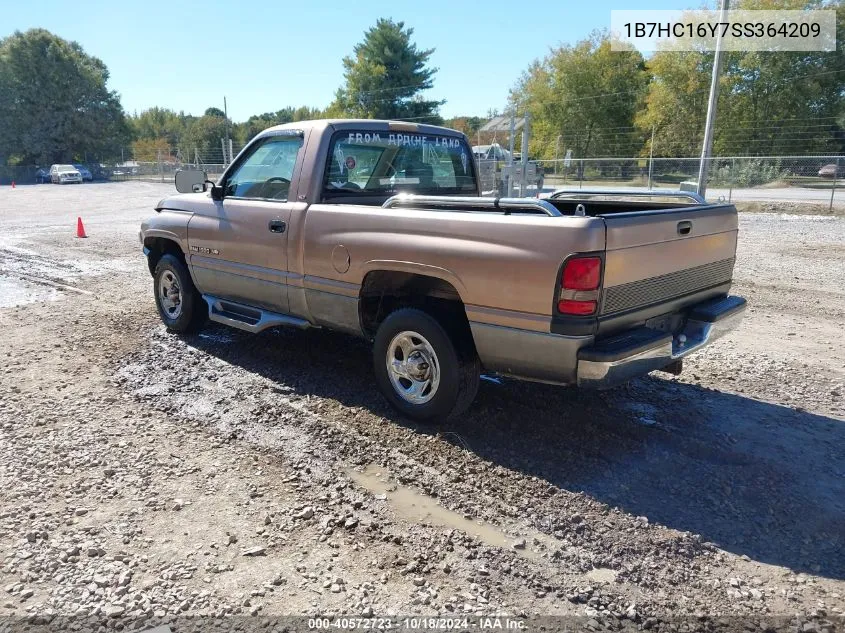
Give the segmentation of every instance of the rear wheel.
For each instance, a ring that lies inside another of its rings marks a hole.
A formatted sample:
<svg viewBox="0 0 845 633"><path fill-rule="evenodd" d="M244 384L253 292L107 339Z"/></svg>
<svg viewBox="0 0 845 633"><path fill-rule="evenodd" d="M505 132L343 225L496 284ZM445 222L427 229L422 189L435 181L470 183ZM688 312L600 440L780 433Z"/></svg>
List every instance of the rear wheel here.
<svg viewBox="0 0 845 633"><path fill-rule="evenodd" d="M373 351L374 368L378 385L391 404L408 417L420 422L434 422L455 417L467 409L477 393L480 374L480 364L473 347L459 327L446 327L431 315L419 309L405 308L391 313L380 326L376 334Z"/></svg>
<svg viewBox="0 0 845 633"><path fill-rule="evenodd" d="M154 288L156 303L161 318L169 330L178 333L187 333L199 330L206 323L208 311L206 303L195 287L186 266L183 261L171 254L164 254L156 265L154 276Z"/></svg>

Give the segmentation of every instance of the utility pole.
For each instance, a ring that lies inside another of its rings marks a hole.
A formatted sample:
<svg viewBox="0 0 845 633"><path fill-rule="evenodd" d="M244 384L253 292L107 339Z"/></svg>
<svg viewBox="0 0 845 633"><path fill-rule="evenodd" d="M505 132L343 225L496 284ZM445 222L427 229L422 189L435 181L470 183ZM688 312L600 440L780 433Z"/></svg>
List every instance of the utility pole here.
<svg viewBox="0 0 845 633"><path fill-rule="evenodd" d="M648 189L651 190L652 186L653 160L654 139L655 133L655 128L653 125L652 130L650 148L650 153L648 173Z"/></svg>
<svg viewBox="0 0 845 633"><path fill-rule="evenodd" d="M508 174L507 191L507 197L513 197L513 171L514 167L513 156L514 148L515 126L515 110L511 110L510 127L509 153L507 161Z"/></svg>
<svg viewBox="0 0 845 633"><path fill-rule="evenodd" d="M707 114L704 139L699 170L697 190L698 194L704 197L706 192L706 182L708 174L708 162L712 151L713 127L715 121L719 88L719 81L723 59L721 29L717 36ZM727 19L727 13L729 6L729 0L721 0L719 23L725 23Z"/></svg>
<svg viewBox="0 0 845 633"><path fill-rule="evenodd" d="M527 197L527 168L528 154L529 132L529 114L525 112L524 119L521 148L521 168L520 191L520 197Z"/></svg>
<svg viewBox="0 0 845 633"><path fill-rule="evenodd" d="M229 124L227 108L227 100L225 95L224 97L224 107L225 129L225 140L226 138L224 149L224 164L227 164L231 162L231 150L229 152L227 161L227 150L231 148L229 136Z"/></svg>
<svg viewBox="0 0 845 633"><path fill-rule="evenodd" d="M555 147L555 170L554 172L556 176L558 173L558 164L560 152L560 144L562 136L560 133L557 137Z"/></svg>

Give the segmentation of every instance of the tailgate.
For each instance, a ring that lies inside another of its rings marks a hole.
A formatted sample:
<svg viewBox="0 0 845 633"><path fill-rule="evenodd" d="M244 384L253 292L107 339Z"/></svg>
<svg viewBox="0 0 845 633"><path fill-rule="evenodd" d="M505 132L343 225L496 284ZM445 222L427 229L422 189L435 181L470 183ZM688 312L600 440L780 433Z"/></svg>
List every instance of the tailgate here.
<svg viewBox="0 0 845 633"><path fill-rule="evenodd" d="M635 321L678 310L695 302L714 296L724 295L730 286L735 259L738 223L736 209L731 205L703 205L678 209L609 214L602 217L606 225L606 254L602 296L599 308L600 323L598 331L607 331Z"/></svg>

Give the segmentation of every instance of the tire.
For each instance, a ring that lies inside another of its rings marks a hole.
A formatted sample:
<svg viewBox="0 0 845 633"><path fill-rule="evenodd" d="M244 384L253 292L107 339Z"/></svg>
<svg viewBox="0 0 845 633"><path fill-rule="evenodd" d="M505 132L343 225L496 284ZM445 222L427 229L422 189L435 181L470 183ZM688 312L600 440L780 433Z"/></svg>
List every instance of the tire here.
<svg viewBox="0 0 845 633"><path fill-rule="evenodd" d="M449 318L440 321L430 314L416 308L403 308L393 312L381 323L375 337L373 349L374 370L379 388L392 405L407 417L419 422L430 423L447 420L461 414L470 406L478 391L481 367L469 334L463 327L450 324ZM427 382L429 386L415 391Z"/></svg>
<svg viewBox="0 0 845 633"><path fill-rule="evenodd" d="M196 332L205 324L208 316L207 304L195 287L185 264L181 259L171 254L164 254L157 263L154 274L153 290L159 315L169 331L181 334Z"/></svg>

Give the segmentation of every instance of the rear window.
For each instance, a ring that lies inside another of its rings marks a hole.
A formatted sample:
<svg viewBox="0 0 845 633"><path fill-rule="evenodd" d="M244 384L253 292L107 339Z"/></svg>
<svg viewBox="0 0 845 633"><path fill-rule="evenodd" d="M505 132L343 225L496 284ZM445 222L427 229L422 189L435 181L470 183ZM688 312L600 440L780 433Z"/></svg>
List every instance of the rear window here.
<svg viewBox="0 0 845 633"><path fill-rule="evenodd" d="M443 195L476 193L472 153L464 141L457 137L413 133L344 131L333 136L324 184L324 197L334 197L407 193Z"/></svg>

